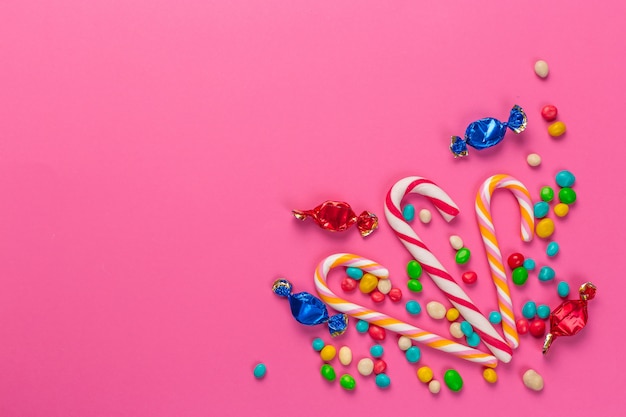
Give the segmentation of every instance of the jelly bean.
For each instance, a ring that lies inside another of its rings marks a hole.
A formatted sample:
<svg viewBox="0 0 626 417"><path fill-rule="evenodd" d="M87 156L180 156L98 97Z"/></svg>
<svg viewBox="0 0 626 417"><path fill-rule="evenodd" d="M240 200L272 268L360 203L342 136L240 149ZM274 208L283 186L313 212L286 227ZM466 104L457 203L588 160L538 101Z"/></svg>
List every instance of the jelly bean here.
<svg viewBox="0 0 626 417"><path fill-rule="evenodd" d="M398 288L393 288L389 291L388 295L390 299L394 302L397 302L401 300L402 298L402 293L400 289Z"/></svg>
<svg viewBox="0 0 626 417"><path fill-rule="evenodd" d="M526 282L528 278L528 271L523 267L518 267L513 270L512 275L512 279L513 283L519 286L524 285Z"/></svg>
<svg viewBox="0 0 626 417"><path fill-rule="evenodd" d="M537 76L541 78L545 78L548 76L549 72L549 67L547 62L543 60L539 60L535 62L534 66L534 70Z"/></svg>
<svg viewBox="0 0 626 417"><path fill-rule="evenodd" d="M412 342L411 339L406 336L400 336L398 340L398 347L403 351L405 351L412 346Z"/></svg>
<svg viewBox="0 0 626 417"><path fill-rule="evenodd" d="M430 223L432 219L432 215L430 211L426 209L422 209L419 213L419 218L422 223L426 224Z"/></svg>
<svg viewBox="0 0 626 417"><path fill-rule="evenodd" d="M368 333L372 339L377 340L384 340L386 337L386 333L385 329L376 325L371 324L368 329Z"/></svg>
<svg viewBox="0 0 626 417"><path fill-rule="evenodd" d="M559 201L562 203L569 205L573 204L576 200L577 196L576 197L576 193L572 188L566 187L562 188L559 192Z"/></svg>
<svg viewBox="0 0 626 417"><path fill-rule="evenodd" d="M445 317L446 313L446 309L444 305L439 302L435 301L430 301L432 302L427 303L426 308L428 314L431 318L436 319L442 319Z"/></svg>
<svg viewBox="0 0 626 417"><path fill-rule="evenodd" d="M407 222L410 222L414 220L415 216L415 207L411 204L407 204L403 209L402 214L404 218Z"/></svg>
<svg viewBox="0 0 626 417"><path fill-rule="evenodd" d="M550 187L546 186L541 188L540 193L540 197L542 201L548 202L552 201L554 197L554 190Z"/></svg>
<svg viewBox="0 0 626 417"><path fill-rule="evenodd" d="M338 358L339 356L339 361L342 365L347 366L352 362L353 355L351 350L348 346L344 346L339 349Z"/></svg>
<svg viewBox="0 0 626 417"><path fill-rule="evenodd" d="M349 292L353 291L357 288L358 284L358 282L352 278L345 276L347 277L343 277L341 284L341 289L345 292Z"/></svg>
<svg viewBox="0 0 626 417"><path fill-rule="evenodd" d="M383 346L379 345L380 344L375 344L370 348L370 352L371 356L375 358L379 358L383 356L384 350Z"/></svg>
<svg viewBox="0 0 626 417"><path fill-rule="evenodd" d="M537 307L537 315L540 319L544 319L544 320L548 318L550 314L550 310L549 306L545 305L546 304L542 304Z"/></svg>
<svg viewBox="0 0 626 417"><path fill-rule="evenodd" d="M432 369L426 366L422 366L424 367L420 367L417 371L417 376L421 383L429 383L433 378L434 374Z"/></svg>
<svg viewBox="0 0 626 417"><path fill-rule="evenodd" d="M387 365L385 361L381 359L379 359L374 362L374 366L373 371L375 374L379 374L385 372L386 368L387 370Z"/></svg>
<svg viewBox="0 0 626 417"><path fill-rule="evenodd" d="M566 131L566 126L563 122L559 121L552 123L548 128L548 132L550 136L554 137L558 137L563 135Z"/></svg>
<svg viewBox="0 0 626 417"><path fill-rule="evenodd" d="M318 352L322 350L322 349L325 345L324 341L320 338L315 338L312 343L312 346L314 350Z"/></svg>
<svg viewBox="0 0 626 417"><path fill-rule="evenodd" d="M543 282L553 280L555 277L555 271L551 267L545 266L540 269L540 270L538 274L538 279Z"/></svg>
<svg viewBox="0 0 626 417"><path fill-rule="evenodd" d="M446 319L451 322L455 321L459 316L460 315L459 311L455 308L450 308L446 313Z"/></svg>
<svg viewBox="0 0 626 417"><path fill-rule="evenodd" d="M556 183L561 187L570 187L570 188L574 185L575 181L575 177L574 174L567 170L563 170L561 171L560 171L556 174L555 179Z"/></svg>
<svg viewBox="0 0 626 417"><path fill-rule="evenodd" d="M472 284L476 282L477 280L477 273L473 271L467 271L462 274L462 281L467 284Z"/></svg>
<svg viewBox="0 0 626 417"><path fill-rule="evenodd" d="M459 264L466 264L470 259L471 255L470 250L464 247L457 251L455 258L456 263Z"/></svg>
<svg viewBox="0 0 626 417"><path fill-rule="evenodd" d="M554 232L555 227L552 219L548 218L544 218L539 221L536 226L536 233L538 237L543 238L547 238L551 236Z"/></svg>
<svg viewBox="0 0 626 417"><path fill-rule="evenodd" d="M452 369L448 369L444 374L444 381L447 386L451 391L456 392L460 391L463 386L463 381L460 375L456 370Z"/></svg>
<svg viewBox="0 0 626 417"><path fill-rule="evenodd" d="M544 201L540 201L540 202L535 203L533 209L534 217L537 218L541 218L545 217L548 213L549 211L549 207L548 203Z"/></svg>
<svg viewBox="0 0 626 417"><path fill-rule="evenodd" d="M407 360L411 363L414 363L418 362L421 357L421 353L420 349L416 346L412 346L404 352Z"/></svg>
<svg viewBox="0 0 626 417"><path fill-rule="evenodd" d="M258 379L259 379L263 378L266 374L267 370L266 365L262 363L258 363L254 368L253 373L254 377Z"/></svg>
<svg viewBox="0 0 626 417"><path fill-rule="evenodd" d="M527 156L527 161L528 165L532 167L536 167L540 165L542 161L541 156L535 153L532 153Z"/></svg>
<svg viewBox="0 0 626 417"><path fill-rule="evenodd" d="M557 242L550 242L547 247L546 249L546 253L549 257L553 257L557 255L560 249L560 248Z"/></svg>
<svg viewBox="0 0 626 417"><path fill-rule="evenodd" d="M508 257L507 262L507 263L511 269L514 269L522 266L524 261L524 257L522 254L518 253L513 253Z"/></svg>
<svg viewBox="0 0 626 417"><path fill-rule="evenodd" d="M525 386L530 389L534 391L541 391L544 386L544 382L542 376L535 371L529 368L523 375L522 379Z"/></svg>
<svg viewBox="0 0 626 417"><path fill-rule="evenodd" d="M543 320L539 319L534 319L530 324L529 328L529 332L535 337L540 338L544 336L546 328L545 322Z"/></svg>
<svg viewBox="0 0 626 417"><path fill-rule="evenodd" d="M336 355L336 348L332 345L325 345L320 352L320 356L323 361L330 361L334 359Z"/></svg>
<svg viewBox="0 0 626 417"><path fill-rule="evenodd" d="M449 237L450 246L451 245L453 249L458 250L462 248L464 244L464 243L461 237L457 235L453 235Z"/></svg>
<svg viewBox="0 0 626 417"><path fill-rule="evenodd" d="M421 282L417 280L411 279L407 282L407 286L410 291L415 292L421 292L423 288L423 286Z"/></svg>
<svg viewBox="0 0 626 417"><path fill-rule="evenodd" d="M528 332L529 328L529 324L528 320L524 318L521 318L516 321L516 328L519 334L525 334Z"/></svg>
<svg viewBox="0 0 626 417"><path fill-rule="evenodd" d="M468 336L466 337L466 341L469 347L476 347L478 346L480 342L480 338L478 334L474 332Z"/></svg>
<svg viewBox="0 0 626 417"><path fill-rule="evenodd" d="M542 108L541 113L542 118L547 121L552 121L556 119L558 112L557 108L553 105L547 105Z"/></svg>
<svg viewBox="0 0 626 417"><path fill-rule="evenodd" d="M558 203L560 204L555 205L554 210L553 208L555 214L559 217L564 217L568 214L569 210L569 206L568 205L563 203Z"/></svg>
<svg viewBox="0 0 626 417"><path fill-rule="evenodd" d="M375 303L379 303L383 302L385 298L385 294L384 294L376 289L370 293L370 296L373 302Z"/></svg>
<svg viewBox="0 0 626 417"><path fill-rule="evenodd" d="M457 322L455 322L450 324L450 334L455 338L459 339L463 337L464 335L461 329L461 324Z"/></svg>
<svg viewBox="0 0 626 417"><path fill-rule="evenodd" d="M489 315L489 321L493 324L497 324L501 323L502 320L501 313L497 311L491 311Z"/></svg>
<svg viewBox="0 0 626 417"><path fill-rule="evenodd" d="M356 382L354 378L350 375L348 374L344 374L340 379L340 384L344 389L349 390L354 390L356 386Z"/></svg>
<svg viewBox="0 0 626 417"><path fill-rule="evenodd" d="M429 383L428 387L429 391L433 394L437 394L439 393L441 389L441 385L439 381L435 380L433 380Z"/></svg>
<svg viewBox="0 0 626 417"><path fill-rule="evenodd" d="M336 374L334 369L331 365L327 364L323 364L320 370L321 375L327 380L330 381L334 381L336 378Z"/></svg>
<svg viewBox="0 0 626 417"><path fill-rule="evenodd" d="M390 384L390 379L385 373L381 373L376 376L375 381L376 385L380 388L387 388Z"/></svg>
<svg viewBox="0 0 626 417"><path fill-rule="evenodd" d="M369 323L365 321L361 320L359 320L356 324L356 330L360 333L365 333L368 331L369 327Z"/></svg>
<svg viewBox="0 0 626 417"><path fill-rule="evenodd" d="M359 280L363 277L364 273L361 269L353 267L350 267L346 268L346 274L351 278L355 280Z"/></svg>
<svg viewBox="0 0 626 417"><path fill-rule="evenodd" d="M522 316L528 319L533 319L535 316L537 312L537 308L536 303L532 301L528 301L523 305L522 310Z"/></svg>
<svg viewBox="0 0 626 417"><path fill-rule="evenodd" d="M536 265L536 262L532 259L529 258L524 261L523 267L530 271L535 269Z"/></svg>
<svg viewBox="0 0 626 417"><path fill-rule="evenodd" d="M418 279L421 275L423 270L420 264L420 263L415 260L410 260L412 261L409 261L406 268L407 272L407 275L412 279Z"/></svg>
<svg viewBox="0 0 626 417"><path fill-rule="evenodd" d="M367 294L371 292L376 288L378 283L378 279L375 275L367 273L365 273L359 282L359 288L361 292Z"/></svg>
<svg viewBox="0 0 626 417"><path fill-rule="evenodd" d="M377 286L377 290L386 295L387 294L391 291L392 287L391 281L388 279L380 279L378 282Z"/></svg>
<svg viewBox="0 0 626 417"><path fill-rule="evenodd" d="M497 374L495 370L491 368L485 368L483 372L483 377L487 382L491 384L495 383L498 379Z"/></svg>
<svg viewBox="0 0 626 417"><path fill-rule="evenodd" d="M468 336L475 332L474 331L472 326L469 322L465 321L464 321L460 323L460 328L462 332L465 336Z"/></svg>
<svg viewBox="0 0 626 417"><path fill-rule="evenodd" d="M364 376L368 376L371 375L374 369L374 362L369 358L362 358L357 364L357 369L360 374Z"/></svg>
<svg viewBox="0 0 626 417"><path fill-rule="evenodd" d="M417 301L411 300L407 302L405 306L406 310L409 314L416 315L420 313L421 311L421 307L420 305Z"/></svg>
<svg viewBox="0 0 626 417"><path fill-rule="evenodd" d="M569 294L570 292L570 288L568 283L564 281L562 281L558 283L557 290L558 295L562 298L566 298Z"/></svg>

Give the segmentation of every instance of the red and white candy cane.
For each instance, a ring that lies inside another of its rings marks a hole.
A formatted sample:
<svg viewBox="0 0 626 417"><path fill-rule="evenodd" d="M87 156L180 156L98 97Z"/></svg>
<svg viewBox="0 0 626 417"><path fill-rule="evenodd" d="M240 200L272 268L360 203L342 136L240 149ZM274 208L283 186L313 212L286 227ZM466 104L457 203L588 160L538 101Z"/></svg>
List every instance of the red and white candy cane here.
<svg viewBox="0 0 626 417"><path fill-rule="evenodd" d="M475 207L477 219L487 256L492 278L497 290L498 304L502 319L502 324L505 338L511 347L515 349L519 346L519 338L516 327L511 297L502 256L496 236L490 208L492 195L496 189L507 189L513 193L519 205L521 214L521 239L526 242L533 240L534 219L529 191L521 182L511 176L504 174L499 174L487 178L480 187L476 196Z"/></svg>
<svg viewBox="0 0 626 417"><path fill-rule="evenodd" d="M381 265L373 261L354 254L340 253L329 256L321 261L315 272L314 281L319 297L331 307L338 311L408 337L435 349L446 352L463 359L481 364L488 367L494 367L498 364L496 357L473 348L468 347L384 314L350 302L337 296L329 287L327 283L327 277L330 270L340 266L357 268L374 275L381 279L388 279L389 271Z"/></svg>
<svg viewBox="0 0 626 417"><path fill-rule="evenodd" d="M439 187L431 181L423 177L413 176L399 180L388 192L385 202L385 214L389 224L402 243L453 305L472 326L483 342L499 360L507 364L511 359L512 349L503 339L493 326L418 236L411 226L404 220L401 210L401 201L407 194L414 193L426 197L436 208L446 221L450 221L459 213L459 209L449 196Z"/></svg>

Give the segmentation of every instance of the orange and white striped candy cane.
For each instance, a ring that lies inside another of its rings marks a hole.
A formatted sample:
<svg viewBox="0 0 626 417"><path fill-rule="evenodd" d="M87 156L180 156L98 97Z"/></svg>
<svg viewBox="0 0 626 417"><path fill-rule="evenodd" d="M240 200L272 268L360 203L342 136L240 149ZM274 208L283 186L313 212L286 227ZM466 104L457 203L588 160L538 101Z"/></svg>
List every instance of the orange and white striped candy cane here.
<svg viewBox="0 0 626 417"><path fill-rule="evenodd" d="M521 182L509 175L499 174L487 178L480 187L475 199L475 206L478 224L485 248L492 278L497 290L498 304L502 319L502 324L505 338L510 346L515 349L519 346L519 337L516 329L515 320L510 292L502 256L496 236L490 208L492 195L498 189L507 189L513 193L519 205L521 214L521 239L526 242L533 240L534 220L531 198L528 190Z"/></svg>
<svg viewBox="0 0 626 417"><path fill-rule="evenodd" d="M496 367L498 358L470 347L462 345L438 335L371 309L355 304L337 296L329 287L327 283L327 277L330 270L337 267L355 267L372 274L381 279L388 279L389 271L381 265L373 261L354 254L341 253L330 256L321 261L315 271L314 280L319 297L331 307L338 311L408 337L435 349L446 352L463 359L481 364L488 367Z"/></svg>

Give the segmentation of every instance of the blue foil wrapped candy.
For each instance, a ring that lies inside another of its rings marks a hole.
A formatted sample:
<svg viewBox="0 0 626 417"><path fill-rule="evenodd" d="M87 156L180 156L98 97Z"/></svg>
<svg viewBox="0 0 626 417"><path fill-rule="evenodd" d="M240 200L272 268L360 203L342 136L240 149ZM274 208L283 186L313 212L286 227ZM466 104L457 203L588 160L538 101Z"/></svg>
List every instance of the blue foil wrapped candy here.
<svg viewBox="0 0 626 417"><path fill-rule="evenodd" d="M457 136L452 136L451 140L450 149L455 157L463 157L468 155L468 145L478 150L485 149L496 145L502 141L508 128L512 130L517 134L525 130L527 126L527 117L521 106L515 105L510 112L509 118L507 122L502 122L493 118L484 118L470 124L466 129L464 138Z"/></svg>
<svg viewBox="0 0 626 417"><path fill-rule="evenodd" d="M328 323L330 335L334 337L341 335L346 331L348 322L348 316L344 314L337 314L329 317L326 305L318 298L307 292L303 292L292 294L292 284L287 280L283 279L279 279L274 282L272 289L275 294L284 297L288 298L292 315L298 322L307 325L316 325L324 323Z"/></svg>

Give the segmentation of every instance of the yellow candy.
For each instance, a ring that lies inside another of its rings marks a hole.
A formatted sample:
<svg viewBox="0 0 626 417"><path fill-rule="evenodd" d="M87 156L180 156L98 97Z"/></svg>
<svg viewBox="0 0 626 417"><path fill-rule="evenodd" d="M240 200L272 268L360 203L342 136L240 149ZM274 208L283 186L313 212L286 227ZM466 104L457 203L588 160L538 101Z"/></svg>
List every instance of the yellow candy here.
<svg viewBox="0 0 626 417"><path fill-rule="evenodd" d="M554 208L554 213L559 217L564 217L568 214L569 210L569 206L567 204L559 203Z"/></svg>
<svg viewBox="0 0 626 417"><path fill-rule="evenodd" d="M367 273L365 273L359 282L359 288L361 292L365 293L369 293L376 289L378 284L378 278L375 276L371 274Z"/></svg>
<svg viewBox="0 0 626 417"><path fill-rule="evenodd" d="M496 382L498 378L495 370L491 368L486 368L483 372L483 376L484 378L487 382L492 384Z"/></svg>
<svg viewBox="0 0 626 417"><path fill-rule="evenodd" d="M419 380L423 383L428 383L432 380L434 375L432 369L426 366L422 367L420 367L417 371L417 376Z"/></svg>
<svg viewBox="0 0 626 417"><path fill-rule="evenodd" d="M447 311L446 316L447 320L451 322L455 321L459 316L460 315L459 311L455 308L451 308Z"/></svg>
<svg viewBox="0 0 626 417"><path fill-rule="evenodd" d="M551 236L554 232L554 228L555 228L553 220L549 218L543 218L537 223L536 228L536 232L538 237L543 238L547 238Z"/></svg>
<svg viewBox="0 0 626 417"><path fill-rule="evenodd" d="M566 127L564 123L559 121L558 122L552 123L548 128L548 132L550 136L554 137L558 137L562 135L566 132Z"/></svg>
<svg viewBox="0 0 626 417"><path fill-rule="evenodd" d="M322 360L327 362L333 360L335 357L337 352L335 347L331 345L325 345L320 352L320 356Z"/></svg>

